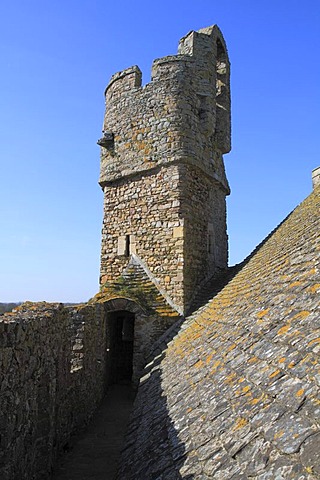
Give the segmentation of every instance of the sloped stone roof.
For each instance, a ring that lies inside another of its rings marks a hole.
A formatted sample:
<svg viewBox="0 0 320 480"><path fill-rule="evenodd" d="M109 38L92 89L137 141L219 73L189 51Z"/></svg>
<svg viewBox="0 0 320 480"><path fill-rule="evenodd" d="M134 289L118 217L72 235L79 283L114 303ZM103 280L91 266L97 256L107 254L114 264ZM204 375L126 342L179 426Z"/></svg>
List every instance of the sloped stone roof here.
<svg viewBox="0 0 320 480"><path fill-rule="evenodd" d="M126 268L120 277L109 283L103 284L100 291L87 303L91 304L96 303L103 303L122 298L136 302L141 308L141 310L149 314L155 314L161 317L176 319L180 318L179 312L171 305L168 302L163 294L149 276L143 265L139 263L137 257L131 258Z"/></svg>
<svg viewBox="0 0 320 480"><path fill-rule="evenodd" d="M320 382L319 363L319 293L320 289L319 266L319 200L320 188L316 189L253 253L234 277L206 306L186 321L165 348L147 368L139 387L118 479L197 479L255 479L264 480L278 479L311 480L320 478L319 386Z"/></svg>

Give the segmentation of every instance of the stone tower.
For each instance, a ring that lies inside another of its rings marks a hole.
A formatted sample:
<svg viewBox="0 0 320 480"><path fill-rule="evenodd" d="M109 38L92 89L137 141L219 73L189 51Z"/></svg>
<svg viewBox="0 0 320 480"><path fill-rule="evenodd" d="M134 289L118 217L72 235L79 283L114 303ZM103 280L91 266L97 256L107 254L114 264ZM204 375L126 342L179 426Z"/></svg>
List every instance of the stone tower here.
<svg viewBox="0 0 320 480"><path fill-rule="evenodd" d="M226 226L226 196L229 192L222 155L230 151L230 67L225 42L217 25L197 31L192 31L180 40L178 54L153 61L151 82L141 87L141 70L135 66L113 75L105 91L106 107L103 128L103 137L97 142L101 147L101 165L100 184L104 193L104 216L102 234L101 269L100 284L111 281L122 273L132 255L144 266L161 290L165 292L180 312L187 312L196 289L218 269L227 267L228 253Z"/></svg>

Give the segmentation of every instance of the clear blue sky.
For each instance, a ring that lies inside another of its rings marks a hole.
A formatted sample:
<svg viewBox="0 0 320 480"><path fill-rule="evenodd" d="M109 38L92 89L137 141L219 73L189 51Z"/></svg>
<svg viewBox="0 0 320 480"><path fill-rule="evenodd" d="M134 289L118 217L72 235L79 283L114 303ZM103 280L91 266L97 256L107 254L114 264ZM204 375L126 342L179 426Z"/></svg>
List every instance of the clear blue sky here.
<svg viewBox="0 0 320 480"><path fill-rule="evenodd" d="M100 136L104 109L104 89L113 73L138 63L142 70L145 82L149 81L151 64L154 58L176 53L178 40L189 31L216 23L221 28L228 46L232 70L233 151L224 158L232 193L228 200L228 230L230 242L230 264L239 263L311 190L311 170L319 165L320 63L320 0L196 0L129 1L85 0L2 0L0 8L0 161L1 171L0 208L0 302L26 300L85 301L98 291L100 236L102 217L102 194L98 185L99 151L96 141Z"/></svg>

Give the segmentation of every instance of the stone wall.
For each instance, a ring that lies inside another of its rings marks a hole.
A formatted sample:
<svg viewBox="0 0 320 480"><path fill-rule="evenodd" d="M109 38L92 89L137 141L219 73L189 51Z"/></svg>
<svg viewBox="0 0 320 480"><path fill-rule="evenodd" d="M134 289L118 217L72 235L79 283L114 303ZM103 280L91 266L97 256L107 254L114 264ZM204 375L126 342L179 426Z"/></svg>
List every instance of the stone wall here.
<svg viewBox="0 0 320 480"><path fill-rule="evenodd" d="M179 171L178 166L172 165L167 168L160 168L131 178L130 183L125 179L121 179L111 185L105 186L104 217L102 233L101 272L101 284L113 280L121 274L128 261L128 256L133 253L137 255L145 261L162 288L168 292L176 304L183 304L183 221L181 213L179 186ZM119 241L129 234L130 245L129 252L119 252Z"/></svg>
<svg viewBox="0 0 320 480"><path fill-rule="evenodd" d="M76 309L68 309L58 304L43 304L20 308L18 312L1 316L0 327L0 362L1 406L0 415L1 435L0 476L1 480L43 479L47 478L57 454L67 443L71 433L87 422L101 399L105 390L105 332L102 306L93 306ZM82 335L77 335L81 324Z"/></svg>
<svg viewBox="0 0 320 480"><path fill-rule="evenodd" d="M14 312L0 316L0 480L47 480L58 455L68 444L71 435L87 424L104 395L108 385L114 382L114 370L121 364L110 326L110 315L120 311L130 312L134 315L133 364L132 379L136 384L153 344L179 316L171 307L158 300L159 293L153 285L155 291L150 293L151 282L145 284L144 296L154 301L146 313L136 301L125 298L103 297L99 294L87 304L74 307L65 307L61 304L37 303L25 303Z"/></svg>
<svg viewBox="0 0 320 480"><path fill-rule="evenodd" d="M179 54L155 60L152 67L152 81L145 86L141 85L141 71L135 66L115 74L111 79L106 89L106 109L103 127L103 136L99 141L101 148L100 184L105 194L101 263L101 283L120 275L131 253L138 253L159 283L181 311L185 311L195 288L218 268L227 266L227 245L225 203L224 197L230 193L225 173L222 155L230 151L230 69L226 47L220 30L215 26L195 32L191 32L179 42Z"/></svg>
<svg viewBox="0 0 320 480"><path fill-rule="evenodd" d="M203 280L211 276L216 268L225 268L228 261L228 239L226 231L226 209L225 192L216 185L212 178L205 176L196 166L180 166L182 216L184 220L185 233L184 238L184 295L185 299L184 310L188 311L194 295L196 286L200 285Z"/></svg>
<svg viewBox="0 0 320 480"><path fill-rule="evenodd" d="M162 289L168 293L177 306L186 311L190 305L195 286L212 273L216 267L223 267L227 264L228 254L227 244L225 192L217 186L215 181L196 167L185 165L172 165L167 168L163 167L131 178L130 183L123 178L105 187L104 219L102 233L101 278L101 284L112 281L120 275L127 264L131 253L138 255L147 265ZM119 243L127 234L130 238L129 252L119 252Z"/></svg>

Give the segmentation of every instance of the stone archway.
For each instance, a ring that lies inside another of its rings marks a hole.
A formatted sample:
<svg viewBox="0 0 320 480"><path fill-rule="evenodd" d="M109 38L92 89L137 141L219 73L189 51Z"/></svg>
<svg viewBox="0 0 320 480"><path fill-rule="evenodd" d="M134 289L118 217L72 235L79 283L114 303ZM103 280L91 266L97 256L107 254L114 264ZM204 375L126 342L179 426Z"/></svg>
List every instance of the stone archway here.
<svg viewBox="0 0 320 480"><path fill-rule="evenodd" d="M141 358L141 336L136 326L136 319L146 318L146 314L140 305L130 299L120 297L111 299L104 303L106 323L106 365L107 383L111 384L135 382L138 378L142 365Z"/></svg>

